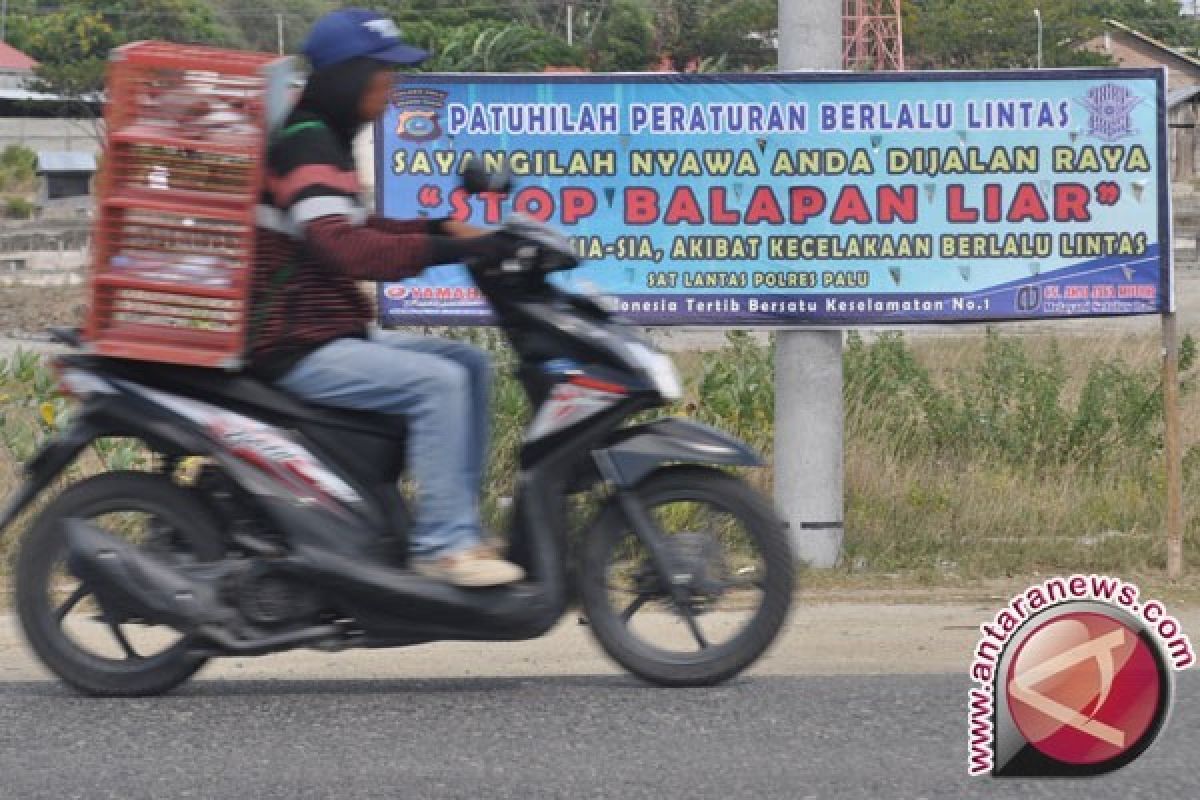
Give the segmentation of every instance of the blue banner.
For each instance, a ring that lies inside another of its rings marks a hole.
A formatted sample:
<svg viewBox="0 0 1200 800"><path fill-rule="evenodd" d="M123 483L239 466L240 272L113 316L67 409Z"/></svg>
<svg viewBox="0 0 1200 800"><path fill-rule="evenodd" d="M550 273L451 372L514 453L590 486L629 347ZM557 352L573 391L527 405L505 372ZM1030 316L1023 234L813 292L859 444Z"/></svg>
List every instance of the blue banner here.
<svg viewBox="0 0 1200 800"><path fill-rule="evenodd" d="M491 226L515 210L551 222L571 236L586 266L554 277L572 290L604 294L613 308L635 322L672 325L842 325L1050 318L1161 313L1171 299L1171 259L1163 71L1098 69L1029 72L852 74L401 75L376 133L378 209L389 218L448 217ZM488 310L461 266L431 268L414 280L380 286L381 318L386 325L486 323ZM458 186L462 165L471 158L508 162L517 177L513 194L469 197Z"/></svg>

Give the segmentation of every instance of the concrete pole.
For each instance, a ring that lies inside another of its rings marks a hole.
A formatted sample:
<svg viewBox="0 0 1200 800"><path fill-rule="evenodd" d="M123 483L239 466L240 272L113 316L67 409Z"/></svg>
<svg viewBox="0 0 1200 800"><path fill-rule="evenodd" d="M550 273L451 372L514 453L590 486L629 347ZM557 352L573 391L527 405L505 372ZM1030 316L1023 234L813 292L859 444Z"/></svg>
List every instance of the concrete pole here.
<svg viewBox="0 0 1200 800"><path fill-rule="evenodd" d="M834 567L841 553L843 537L843 421L842 332L838 330L780 331L776 339L774 491L776 503L791 529L793 546L799 559L817 567ZM778 0L779 32L778 55L780 70L838 70L842 68L842 0Z"/></svg>
<svg viewBox="0 0 1200 800"><path fill-rule="evenodd" d="M1036 65L1038 69L1042 69L1043 65L1043 22L1040 8L1035 8L1034 13L1037 24L1037 48Z"/></svg>

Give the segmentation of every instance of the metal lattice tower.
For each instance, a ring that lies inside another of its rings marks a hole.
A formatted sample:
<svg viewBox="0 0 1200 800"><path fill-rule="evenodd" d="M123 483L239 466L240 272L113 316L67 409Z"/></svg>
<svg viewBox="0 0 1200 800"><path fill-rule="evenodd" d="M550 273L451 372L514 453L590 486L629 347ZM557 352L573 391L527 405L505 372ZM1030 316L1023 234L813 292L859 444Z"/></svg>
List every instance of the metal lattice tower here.
<svg viewBox="0 0 1200 800"><path fill-rule="evenodd" d="M883 71L904 69L903 40L901 18L901 0L843 0L843 65L845 69L855 71Z"/></svg>

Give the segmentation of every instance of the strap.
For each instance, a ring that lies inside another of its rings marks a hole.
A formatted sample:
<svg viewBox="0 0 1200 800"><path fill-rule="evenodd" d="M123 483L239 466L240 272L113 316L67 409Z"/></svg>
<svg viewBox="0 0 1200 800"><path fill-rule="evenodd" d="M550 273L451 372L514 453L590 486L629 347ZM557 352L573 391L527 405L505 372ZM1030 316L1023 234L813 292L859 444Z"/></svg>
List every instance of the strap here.
<svg viewBox="0 0 1200 800"><path fill-rule="evenodd" d="M319 120L311 120L295 123L280 130L275 137L277 141L291 136L308 129L326 129L325 123Z"/></svg>

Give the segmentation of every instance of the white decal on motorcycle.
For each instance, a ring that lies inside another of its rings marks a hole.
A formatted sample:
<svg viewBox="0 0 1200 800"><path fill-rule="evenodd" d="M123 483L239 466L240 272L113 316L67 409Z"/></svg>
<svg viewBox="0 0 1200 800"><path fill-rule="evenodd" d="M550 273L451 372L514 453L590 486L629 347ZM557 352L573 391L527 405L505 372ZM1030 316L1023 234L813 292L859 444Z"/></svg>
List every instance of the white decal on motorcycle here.
<svg viewBox="0 0 1200 800"><path fill-rule="evenodd" d="M305 448L277 429L252 418L219 409L201 402L139 387L140 391L155 401L196 422L204 427L236 456L288 483L299 480L302 485L347 504L362 503L361 498L355 490L326 468Z"/></svg>
<svg viewBox="0 0 1200 800"><path fill-rule="evenodd" d="M613 405L624 397L624 392L609 391L566 383L560 383L555 386L546 402L542 405L530 426L528 438L537 439L566 428Z"/></svg>

